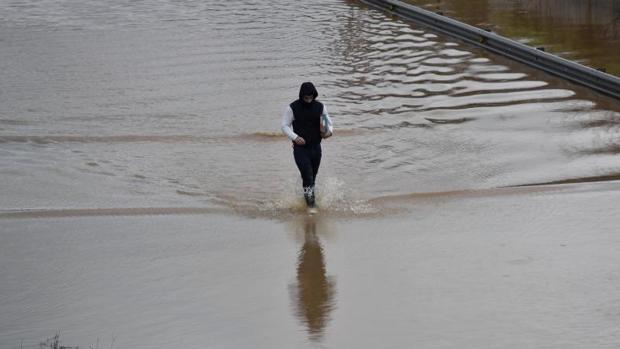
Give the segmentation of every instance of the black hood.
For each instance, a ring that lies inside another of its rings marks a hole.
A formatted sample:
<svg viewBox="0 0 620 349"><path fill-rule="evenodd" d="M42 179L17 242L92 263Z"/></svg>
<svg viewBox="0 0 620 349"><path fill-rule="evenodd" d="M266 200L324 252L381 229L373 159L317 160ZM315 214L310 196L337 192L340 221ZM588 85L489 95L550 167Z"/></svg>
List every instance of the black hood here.
<svg viewBox="0 0 620 349"><path fill-rule="evenodd" d="M314 100L316 100L318 93L314 85L310 82L303 82L300 88L299 95L299 100L303 102L303 96L308 95L312 95L314 96Z"/></svg>

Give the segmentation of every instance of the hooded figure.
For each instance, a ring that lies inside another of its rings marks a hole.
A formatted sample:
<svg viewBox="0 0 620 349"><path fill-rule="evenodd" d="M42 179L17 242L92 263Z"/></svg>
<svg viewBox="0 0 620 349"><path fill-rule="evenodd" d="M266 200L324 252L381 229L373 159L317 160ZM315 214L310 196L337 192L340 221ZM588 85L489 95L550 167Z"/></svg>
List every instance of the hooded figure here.
<svg viewBox="0 0 620 349"><path fill-rule="evenodd" d="M299 93L299 99L290 104L294 117L292 124L294 132L305 140L305 146L310 146L321 142L320 128L321 116L323 109L323 105L316 100L318 93L312 82L306 82L301 85ZM312 99L308 102L304 100L304 96L312 96Z"/></svg>
<svg viewBox="0 0 620 349"><path fill-rule="evenodd" d="M315 208L315 196L314 189L316 176L319 168L322 155L321 145L321 140L332 135L333 129L331 120L324 105L316 100L318 93L312 82L305 82L300 86L299 98L290 104L286 109L283 116L282 125L282 130L293 143L293 151L296 164L301 174L305 200L309 208Z"/></svg>

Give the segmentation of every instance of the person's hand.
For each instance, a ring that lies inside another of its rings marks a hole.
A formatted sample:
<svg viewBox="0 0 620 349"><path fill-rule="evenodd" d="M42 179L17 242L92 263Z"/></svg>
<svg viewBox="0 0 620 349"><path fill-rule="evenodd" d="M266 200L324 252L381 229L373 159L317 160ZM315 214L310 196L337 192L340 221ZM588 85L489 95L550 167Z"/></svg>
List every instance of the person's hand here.
<svg viewBox="0 0 620 349"><path fill-rule="evenodd" d="M305 140L301 137L298 136L294 141L295 144L298 145L302 146L306 144Z"/></svg>
<svg viewBox="0 0 620 349"><path fill-rule="evenodd" d="M332 132L330 132L329 130L325 132L321 132L321 137L325 139L326 138L328 138L332 136Z"/></svg>

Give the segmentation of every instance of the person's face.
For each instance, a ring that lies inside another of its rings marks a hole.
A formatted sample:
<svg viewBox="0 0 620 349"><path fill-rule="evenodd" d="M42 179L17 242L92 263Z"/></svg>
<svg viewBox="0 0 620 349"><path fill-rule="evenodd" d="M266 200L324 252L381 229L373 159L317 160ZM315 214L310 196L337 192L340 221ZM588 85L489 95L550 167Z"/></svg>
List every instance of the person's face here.
<svg viewBox="0 0 620 349"><path fill-rule="evenodd" d="M314 97L313 95L305 95L302 97L304 102L307 103L311 103L313 101Z"/></svg>

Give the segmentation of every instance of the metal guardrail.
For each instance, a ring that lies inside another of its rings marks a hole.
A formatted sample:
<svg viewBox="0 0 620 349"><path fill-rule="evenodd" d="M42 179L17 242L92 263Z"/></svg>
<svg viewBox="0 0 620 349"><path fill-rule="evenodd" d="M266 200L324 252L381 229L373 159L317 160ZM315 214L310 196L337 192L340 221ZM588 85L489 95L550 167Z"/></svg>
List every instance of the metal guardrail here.
<svg viewBox="0 0 620 349"><path fill-rule="evenodd" d="M577 63L569 60L564 59L499 35L417 7L397 0L361 0L362 2L395 15L427 26L437 31L483 48L489 51L506 57L563 78L572 82L586 86L606 95L620 99L620 78Z"/></svg>

